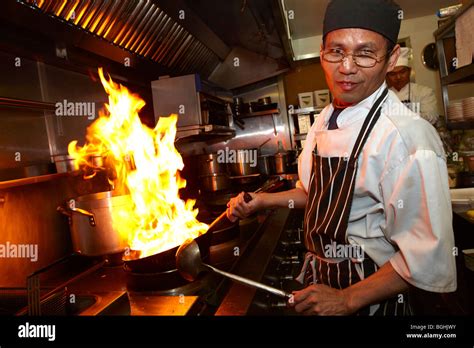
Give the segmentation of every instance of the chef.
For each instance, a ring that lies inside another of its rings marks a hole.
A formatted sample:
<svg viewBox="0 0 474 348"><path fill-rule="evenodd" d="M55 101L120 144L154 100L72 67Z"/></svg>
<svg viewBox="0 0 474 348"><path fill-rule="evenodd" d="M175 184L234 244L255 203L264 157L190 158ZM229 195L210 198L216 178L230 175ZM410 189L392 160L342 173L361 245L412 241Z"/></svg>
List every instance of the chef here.
<svg viewBox="0 0 474 348"><path fill-rule="evenodd" d="M289 303L297 312L309 315L408 315L411 311L406 292L411 286L431 292L451 292L456 290L456 275L452 216L445 154L440 140L434 128L427 122L403 106L395 94L387 89L385 74L395 68L401 49L396 43L400 25L401 11L398 5L388 0L332 0L325 13L321 51L321 62L334 102L324 109L310 130L305 146L299 158L299 181L295 189L284 192L251 194L253 199L246 204L242 193L228 202L227 216L231 219L243 218L260 209L275 207L294 207L305 208L304 229L307 254L298 280L304 284L304 289L295 292ZM394 110L403 111L394 115Z"/></svg>
<svg viewBox="0 0 474 348"><path fill-rule="evenodd" d="M411 69L409 61L411 54L411 49L404 47L400 49L400 54L395 67L392 71L388 72L386 80L390 88L407 107L412 111L418 114L429 122L434 126L436 125L439 119L437 104L437 101L434 92L431 88L411 82L410 81Z"/></svg>

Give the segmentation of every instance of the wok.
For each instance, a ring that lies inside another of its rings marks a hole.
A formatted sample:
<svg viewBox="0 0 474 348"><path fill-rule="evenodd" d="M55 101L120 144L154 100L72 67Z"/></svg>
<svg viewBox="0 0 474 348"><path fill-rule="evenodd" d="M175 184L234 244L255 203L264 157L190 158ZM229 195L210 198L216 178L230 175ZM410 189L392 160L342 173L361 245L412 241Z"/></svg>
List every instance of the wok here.
<svg viewBox="0 0 474 348"><path fill-rule="evenodd" d="M145 257L140 258L140 251L130 251L124 254L123 260L125 265L133 272L144 273L157 273L175 269L176 265L175 256L178 250L179 246L177 246L168 250ZM195 240L199 248L202 259L206 260L209 256L209 250L213 237L212 231L216 230L220 226L225 226L228 221L226 217L226 211L225 211L211 223L206 233L198 236ZM271 187L278 181L278 179L270 181L254 193L257 193ZM250 202L253 198L246 192L243 199L247 202Z"/></svg>

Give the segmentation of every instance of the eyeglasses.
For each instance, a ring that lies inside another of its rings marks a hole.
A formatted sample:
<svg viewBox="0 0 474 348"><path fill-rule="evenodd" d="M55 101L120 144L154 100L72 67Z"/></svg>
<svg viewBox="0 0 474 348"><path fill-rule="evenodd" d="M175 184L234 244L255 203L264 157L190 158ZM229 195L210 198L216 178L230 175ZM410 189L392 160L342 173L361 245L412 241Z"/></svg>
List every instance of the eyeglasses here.
<svg viewBox="0 0 474 348"><path fill-rule="evenodd" d="M346 57L352 56L353 62L358 66L364 68L372 68L378 63L382 62L385 58L391 52L389 52L381 57L377 57L375 54L369 53L345 53L344 51L332 49L321 51L321 55L324 60L330 63L339 63L343 61Z"/></svg>

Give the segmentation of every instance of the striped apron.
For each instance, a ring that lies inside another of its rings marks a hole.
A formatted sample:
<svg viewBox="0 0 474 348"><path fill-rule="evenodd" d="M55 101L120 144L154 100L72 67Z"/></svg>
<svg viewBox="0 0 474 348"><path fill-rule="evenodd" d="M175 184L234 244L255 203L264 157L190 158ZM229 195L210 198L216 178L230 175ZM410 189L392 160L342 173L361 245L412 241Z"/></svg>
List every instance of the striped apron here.
<svg viewBox="0 0 474 348"><path fill-rule="evenodd" d="M312 284L324 284L337 289L343 289L366 278L377 271L377 264L366 255L361 246L350 244L346 236L357 171L357 160L365 144L381 113L381 107L389 94L386 88L376 101L365 119L350 156L345 158L333 157L318 157L316 145L313 154L313 163L304 220L305 244L308 251L300 275L295 279L306 286ZM356 315L407 315L411 313L406 293L360 310Z"/></svg>

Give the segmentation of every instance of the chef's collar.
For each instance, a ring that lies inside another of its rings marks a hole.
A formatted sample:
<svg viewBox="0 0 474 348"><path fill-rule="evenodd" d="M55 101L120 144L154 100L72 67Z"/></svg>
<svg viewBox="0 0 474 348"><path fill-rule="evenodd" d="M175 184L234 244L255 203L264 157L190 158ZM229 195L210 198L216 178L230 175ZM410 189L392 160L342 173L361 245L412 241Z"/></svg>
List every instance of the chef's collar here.
<svg viewBox="0 0 474 348"><path fill-rule="evenodd" d="M339 115L337 119L337 123L339 128L343 128L343 127L359 120L366 117L367 114L370 110L377 99L383 92L387 85L384 81L378 89L365 99L354 105L346 107ZM327 111L324 116L324 124L327 126L330 117L334 111L334 107L332 103L328 107Z"/></svg>

